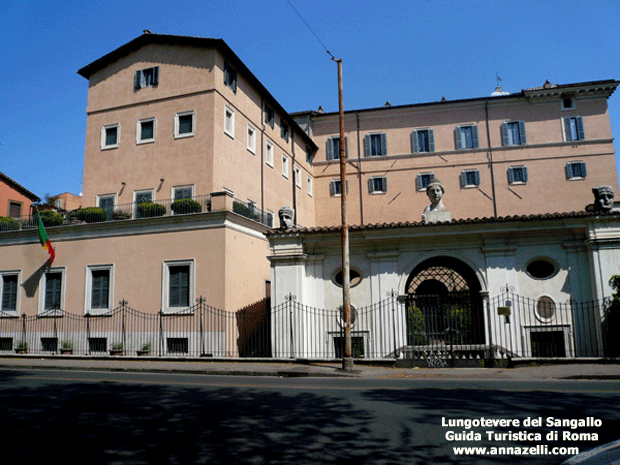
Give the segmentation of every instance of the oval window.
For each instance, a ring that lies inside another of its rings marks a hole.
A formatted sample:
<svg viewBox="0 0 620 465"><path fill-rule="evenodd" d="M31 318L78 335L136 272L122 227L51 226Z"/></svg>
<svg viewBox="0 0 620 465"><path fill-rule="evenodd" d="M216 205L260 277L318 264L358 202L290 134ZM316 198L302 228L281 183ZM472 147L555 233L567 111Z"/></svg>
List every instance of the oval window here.
<svg viewBox="0 0 620 465"><path fill-rule="evenodd" d="M541 259L537 259L528 264L526 268L527 273L532 277L536 279L547 279L555 275L556 271L556 266L551 262L547 260Z"/></svg>
<svg viewBox="0 0 620 465"><path fill-rule="evenodd" d="M357 270L351 269L349 270L350 280L350 286L352 287L356 286L360 282L362 278L360 273ZM339 270L334 277L334 281L337 285L341 287L343 286L344 276L343 270Z"/></svg>
<svg viewBox="0 0 620 465"><path fill-rule="evenodd" d="M543 296L538 300L536 308L536 312L539 318L545 320L549 320L554 317L556 307L554 302L551 298L547 296Z"/></svg>
<svg viewBox="0 0 620 465"><path fill-rule="evenodd" d="M354 326L356 321L357 321L358 313L356 308L352 305L350 305L350 324L352 328ZM342 326L344 326L345 321L344 308L345 307L341 306L339 308L340 319L339 321Z"/></svg>

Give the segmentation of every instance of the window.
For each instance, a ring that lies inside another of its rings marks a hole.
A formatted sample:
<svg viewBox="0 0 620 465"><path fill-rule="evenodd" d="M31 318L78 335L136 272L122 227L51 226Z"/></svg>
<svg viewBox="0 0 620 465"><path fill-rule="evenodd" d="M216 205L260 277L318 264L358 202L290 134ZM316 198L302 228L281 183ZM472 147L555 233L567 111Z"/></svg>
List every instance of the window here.
<svg viewBox="0 0 620 465"><path fill-rule="evenodd" d="M272 128L274 128L275 121L275 117L273 109L266 105L265 106L264 110L265 118L265 123L271 127Z"/></svg>
<svg viewBox="0 0 620 465"><path fill-rule="evenodd" d="M253 153L255 153L256 147L256 129L250 125L248 125L247 130L247 149Z"/></svg>
<svg viewBox="0 0 620 465"><path fill-rule="evenodd" d="M327 139L327 160L340 160L340 136L334 136ZM345 143L344 151L345 149L345 159L348 158L348 140L346 135L344 139Z"/></svg>
<svg viewBox="0 0 620 465"><path fill-rule="evenodd" d="M283 154L282 157L282 176L288 179L289 175L289 159L287 155Z"/></svg>
<svg viewBox="0 0 620 465"><path fill-rule="evenodd" d="M237 72L230 66L228 62L224 62L224 84L229 87L232 91L236 93L237 87Z"/></svg>
<svg viewBox="0 0 620 465"><path fill-rule="evenodd" d="M295 178L295 182L297 187L300 188L302 187L302 175L301 168L297 166L295 166L294 170Z"/></svg>
<svg viewBox="0 0 620 465"><path fill-rule="evenodd" d="M457 126L455 129L455 142L457 150L467 149L478 148L478 131L476 125L466 125L464 126Z"/></svg>
<svg viewBox="0 0 620 465"><path fill-rule="evenodd" d="M556 307L555 302L550 297L546 296L541 296L538 301L536 308L536 314L538 318L544 321L548 321L552 319L555 313Z"/></svg>
<svg viewBox="0 0 620 465"><path fill-rule="evenodd" d="M193 186L182 186L178 187L174 187L173 190L173 196L174 200L191 199L193 198Z"/></svg>
<svg viewBox="0 0 620 465"><path fill-rule="evenodd" d="M476 187L480 185L480 174L478 169L465 169L467 170L462 170L461 175L461 187L466 188L472 187Z"/></svg>
<svg viewBox="0 0 620 465"><path fill-rule="evenodd" d="M134 87L136 90L147 87L152 86L158 86L158 72L159 66L154 67L148 68L141 70L136 71L134 83Z"/></svg>
<svg viewBox="0 0 620 465"><path fill-rule="evenodd" d="M274 166L274 144L267 140L266 145L266 164L272 167Z"/></svg>
<svg viewBox="0 0 620 465"><path fill-rule="evenodd" d="M372 194L382 194L387 192L387 179L384 175L379 177L373 177L369 178L368 182L369 188L369 192Z"/></svg>
<svg viewBox="0 0 620 465"><path fill-rule="evenodd" d="M532 261L526 267L526 271L529 276L535 279L548 279L556 275L558 271L558 267L554 263L547 259L540 258Z"/></svg>
<svg viewBox="0 0 620 465"><path fill-rule="evenodd" d="M309 196L312 196L313 194L313 181L312 179L308 174L307 179L307 192Z"/></svg>
<svg viewBox="0 0 620 465"><path fill-rule="evenodd" d="M104 195L98 197L98 206L103 210L106 215L106 220L112 220L114 211L115 203L115 195Z"/></svg>
<svg viewBox="0 0 620 465"><path fill-rule="evenodd" d="M507 171L508 177L508 181L510 185L519 184L523 184L527 183L528 179L528 174L527 167L523 166L510 166Z"/></svg>
<svg viewBox="0 0 620 465"><path fill-rule="evenodd" d="M187 309L194 300L194 263L192 259L185 261L176 261L164 262L163 297L162 307L164 311L173 312Z"/></svg>
<svg viewBox="0 0 620 465"><path fill-rule="evenodd" d="M434 152L434 136L433 129L421 129L412 131L411 136L412 153Z"/></svg>
<svg viewBox="0 0 620 465"><path fill-rule="evenodd" d="M104 312L112 310L113 295L112 291L113 275L113 265L99 265L97 266L90 266L87 268L86 283L87 295L86 293L85 313Z"/></svg>
<svg viewBox="0 0 620 465"><path fill-rule="evenodd" d="M39 297L39 312L42 313L57 310L62 310L64 306L64 294L63 290L64 284L64 276L65 272L64 268L59 268L55 269L52 269L44 273L41 277Z"/></svg>
<svg viewBox="0 0 620 465"><path fill-rule="evenodd" d="M576 161L574 162L568 162L566 165L566 173L567 179L572 180L581 179L585 179L587 175L586 164L582 161Z"/></svg>
<svg viewBox="0 0 620 465"><path fill-rule="evenodd" d="M20 202L13 201L9 201L9 217L14 218L18 218L22 216L22 203Z"/></svg>
<svg viewBox="0 0 620 465"><path fill-rule="evenodd" d="M570 97L563 97L562 100L562 104L561 106L562 110L570 110L575 109L575 102L574 98Z"/></svg>
<svg viewBox="0 0 620 465"><path fill-rule="evenodd" d="M2 296L1 306L0 310L4 313L12 313L17 314L19 307L19 296L20 276L20 272L1 272L1 279L0 283Z"/></svg>
<svg viewBox="0 0 620 465"><path fill-rule="evenodd" d="M312 151L309 147L306 147L306 161L311 167L313 164L313 159L314 157Z"/></svg>
<svg viewBox="0 0 620 465"><path fill-rule="evenodd" d="M511 121L502 123L501 129L502 135L502 140L503 146L508 146L525 145L526 143L525 123L522 121Z"/></svg>
<svg viewBox="0 0 620 465"><path fill-rule="evenodd" d="M577 116L575 117L571 117L563 118L564 122L565 141L577 141L585 139L584 129L582 117Z"/></svg>
<svg viewBox="0 0 620 465"><path fill-rule="evenodd" d="M140 120L137 122L136 135L136 143L138 144L154 142L155 140L155 118L149 118L147 119Z"/></svg>
<svg viewBox="0 0 620 465"><path fill-rule="evenodd" d="M387 148L386 135L383 133L377 133L373 134L366 134L365 139L365 157L379 156L383 156L387 155Z"/></svg>
<svg viewBox="0 0 620 465"><path fill-rule="evenodd" d="M289 136L290 130L288 125L282 120L280 120L281 137L287 142L289 141Z"/></svg>
<svg viewBox="0 0 620 465"><path fill-rule="evenodd" d="M425 173L419 173L416 178L416 186L417 190L422 191L426 190L427 187L430 182L434 177L434 176L432 172L429 172Z"/></svg>
<svg viewBox="0 0 620 465"><path fill-rule="evenodd" d="M139 205L146 202L153 202L153 190L147 190L145 191L138 191L134 192L135 218L141 218L142 216L140 212Z"/></svg>
<svg viewBox="0 0 620 465"><path fill-rule="evenodd" d="M341 180L332 180L330 183L330 195L335 196L341 196L342 192ZM346 184L347 194L348 192L348 182L347 180Z"/></svg>
<svg viewBox="0 0 620 465"><path fill-rule="evenodd" d="M175 138L190 137L194 135L195 131L195 115L194 111L188 111L175 114Z"/></svg>
<svg viewBox="0 0 620 465"><path fill-rule="evenodd" d="M119 122L114 124L106 125L102 127L101 134L101 149L111 149L119 147L120 131L120 126Z"/></svg>
<svg viewBox="0 0 620 465"><path fill-rule="evenodd" d="M225 119L224 132L231 137L234 138L235 132L235 112L227 106L225 108Z"/></svg>

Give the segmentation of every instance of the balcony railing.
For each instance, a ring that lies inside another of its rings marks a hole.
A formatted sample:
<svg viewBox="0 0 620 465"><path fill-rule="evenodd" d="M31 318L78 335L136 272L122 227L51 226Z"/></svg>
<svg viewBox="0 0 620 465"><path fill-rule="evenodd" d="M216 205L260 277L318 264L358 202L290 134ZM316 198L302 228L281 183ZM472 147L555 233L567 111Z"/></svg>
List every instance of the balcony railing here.
<svg viewBox="0 0 620 465"><path fill-rule="evenodd" d="M158 217L201 213L211 211L211 195L200 195L185 199L158 199L152 202L137 202L118 204L113 207L89 207L67 212L58 212L52 209L46 210L41 209L38 214L35 210L31 215L14 218L0 217L0 232L31 229L37 229L39 214L45 227L63 226L84 223L94 223ZM273 226L273 214L261 211L252 204L233 200L233 212L271 227Z"/></svg>

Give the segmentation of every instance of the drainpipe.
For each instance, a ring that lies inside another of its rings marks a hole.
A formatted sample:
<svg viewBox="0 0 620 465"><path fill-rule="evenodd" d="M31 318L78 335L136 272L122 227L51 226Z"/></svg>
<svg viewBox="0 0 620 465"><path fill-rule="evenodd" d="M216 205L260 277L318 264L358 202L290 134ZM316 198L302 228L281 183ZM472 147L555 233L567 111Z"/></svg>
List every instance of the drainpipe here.
<svg viewBox="0 0 620 465"><path fill-rule="evenodd" d="M496 196L495 190L494 169L492 149L491 144L489 122L489 112L488 105L489 101L488 98L485 101L486 132L487 133L488 151L488 158L490 167L490 171L492 187L492 196L494 216L496 219L498 215L497 213Z"/></svg>
<svg viewBox="0 0 620 465"><path fill-rule="evenodd" d="M362 181L361 158L360 131L359 114L355 113L356 117L357 133L357 147L358 169L359 193L360 193L359 197L360 207L360 224L362 225L364 224L363 211L363 198Z"/></svg>
<svg viewBox="0 0 620 465"><path fill-rule="evenodd" d="M261 146L260 151L260 177L261 181L260 194L261 210L263 216L265 214L264 195L264 133L265 129L264 118L264 100L265 99L261 98L261 133L260 142Z"/></svg>
<svg viewBox="0 0 620 465"><path fill-rule="evenodd" d="M293 222L296 227L297 225L297 207L296 202L297 198L296 193L296 182L297 182L296 178L295 161L296 161L295 156L295 152L294 135L292 132L292 125L291 127L291 141L292 145L291 148L292 162L291 164L292 174L291 178L292 182L292 199L294 215Z"/></svg>

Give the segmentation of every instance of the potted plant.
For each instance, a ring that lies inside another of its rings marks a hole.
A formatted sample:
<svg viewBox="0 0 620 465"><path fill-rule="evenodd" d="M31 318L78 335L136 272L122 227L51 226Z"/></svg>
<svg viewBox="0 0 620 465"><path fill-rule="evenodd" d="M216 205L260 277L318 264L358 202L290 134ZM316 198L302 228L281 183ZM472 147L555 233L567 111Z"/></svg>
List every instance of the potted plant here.
<svg viewBox="0 0 620 465"><path fill-rule="evenodd" d="M28 351L28 345L27 341L23 340L21 340L16 343L15 350L16 354L26 354Z"/></svg>
<svg viewBox="0 0 620 465"><path fill-rule="evenodd" d="M122 355L123 351L123 343L121 342L117 342L119 343L114 343L111 347L110 351L110 355L116 356L118 355Z"/></svg>
<svg viewBox="0 0 620 465"><path fill-rule="evenodd" d="M139 215L143 218L158 217L165 215L166 211L166 207L160 204L152 202L142 202L138 204L138 211Z"/></svg>
<svg viewBox="0 0 620 465"><path fill-rule="evenodd" d="M151 344L152 343L148 342L144 344L143 344L141 348L142 349L137 350L136 352L138 356L142 356L149 355L151 350Z"/></svg>
<svg viewBox="0 0 620 465"><path fill-rule="evenodd" d="M98 207L89 207L85 208L80 208L75 212L75 216L81 221L88 223L93 223L106 221L107 217L106 213L102 208Z"/></svg>
<svg viewBox="0 0 620 465"><path fill-rule="evenodd" d="M61 343L60 353L63 354L73 354L73 344L71 340L63 340Z"/></svg>
<svg viewBox="0 0 620 465"><path fill-rule="evenodd" d="M192 199L180 199L175 201L171 205L171 210L176 214L199 213L202 211L202 207L200 203Z"/></svg>

